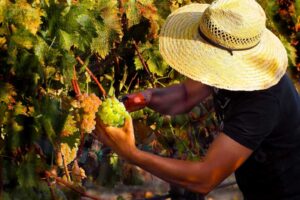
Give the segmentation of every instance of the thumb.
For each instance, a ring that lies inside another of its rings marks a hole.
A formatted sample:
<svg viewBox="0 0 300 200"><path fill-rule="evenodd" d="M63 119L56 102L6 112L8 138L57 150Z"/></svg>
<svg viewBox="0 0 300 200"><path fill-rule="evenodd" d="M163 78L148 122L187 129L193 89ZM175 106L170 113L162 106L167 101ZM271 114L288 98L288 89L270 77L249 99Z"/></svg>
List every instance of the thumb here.
<svg viewBox="0 0 300 200"><path fill-rule="evenodd" d="M133 126L132 119L130 115L128 115L125 119L125 124L124 122L123 130L126 132L132 132L133 130Z"/></svg>

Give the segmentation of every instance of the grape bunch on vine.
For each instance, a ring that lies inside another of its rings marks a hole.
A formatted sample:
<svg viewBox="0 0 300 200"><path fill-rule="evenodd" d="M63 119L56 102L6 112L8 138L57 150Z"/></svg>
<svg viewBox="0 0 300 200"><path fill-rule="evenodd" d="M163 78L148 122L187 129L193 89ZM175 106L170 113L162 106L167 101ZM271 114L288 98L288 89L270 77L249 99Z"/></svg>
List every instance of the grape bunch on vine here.
<svg viewBox="0 0 300 200"><path fill-rule="evenodd" d="M93 132L97 115L108 125L121 126L127 114L124 108L116 99L124 95L153 87L162 87L178 83L184 79L164 62L158 51L158 38L159 30L168 14L179 7L192 2L211 2L211 0L96 0L0 0L0 199L77 199L81 196L97 199L87 193L84 187L88 180L99 184L112 186L121 182L135 182L124 180L130 176L126 172L123 161L101 144L97 146ZM173 117L159 115L148 108L131 114L134 122L135 131L139 148L143 148L165 156L193 160L200 159L216 131L217 122L211 111L211 101L198 106L188 114ZM288 25L288 32L280 33L289 53L291 67L297 81L300 75L297 71L299 44L299 0L290 1L288 7L281 6L283 1L268 1L260 0L269 14L269 23L274 25L274 29L285 30L276 25Z"/></svg>

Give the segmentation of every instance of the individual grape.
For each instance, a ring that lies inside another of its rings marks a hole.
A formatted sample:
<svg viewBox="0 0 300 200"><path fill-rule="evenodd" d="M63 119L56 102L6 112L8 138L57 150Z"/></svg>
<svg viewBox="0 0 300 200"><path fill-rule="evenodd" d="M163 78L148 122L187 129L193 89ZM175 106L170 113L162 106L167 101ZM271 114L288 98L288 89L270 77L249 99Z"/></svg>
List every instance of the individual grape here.
<svg viewBox="0 0 300 200"><path fill-rule="evenodd" d="M96 122L95 121L96 113L98 110L98 109L102 102L101 101L95 94L89 94L91 95L85 94L84 94L79 97L80 107L81 108L83 113L82 114L81 129L85 131L83 132L90 133L95 129Z"/></svg>
<svg viewBox="0 0 300 200"><path fill-rule="evenodd" d="M125 119L129 114L126 110L126 109L123 103L122 103L117 99L115 97L111 97L104 100L101 105L98 112L98 115L105 125L109 126L120 127L124 125Z"/></svg>

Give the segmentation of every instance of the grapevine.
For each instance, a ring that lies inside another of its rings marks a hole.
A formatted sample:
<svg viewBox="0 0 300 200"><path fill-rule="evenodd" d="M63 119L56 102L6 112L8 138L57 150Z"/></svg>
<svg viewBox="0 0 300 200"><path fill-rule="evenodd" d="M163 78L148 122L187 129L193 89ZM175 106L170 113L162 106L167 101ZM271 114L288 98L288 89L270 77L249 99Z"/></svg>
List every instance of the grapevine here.
<svg viewBox="0 0 300 200"><path fill-rule="evenodd" d="M157 36L160 28L170 11L191 2L202 2L206 0L151 0L121 1L115 0L96 1L86 0L49 1L31 0L0 0L0 199L63 199L70 194L64 189L66 187L83 197L99 199L84 192L84 179L95 181L101 179L101 184L106 185L111 178L111 186L122 182L123 175L117 162L112 166L109 159L115 154L94 139L95 118L99 117L107 126L121 127L128 114L122 104L116 98L151 87L167 86L184 80L179 74L169 68L159 53ZM181 158L199 159L205 151L206 145L199 142L211 140L210 134L215 132L216 122L213 114L209 115L207 107L212 108L209 103L196 107L202 112L192 111L191 115L178 116L174 118L163 116L148 109L140 110L132 115L138 142L144 148L166 156ZM277 31L283 35L282 39L289 53L290 63L296 82L299 78L300 65L297 56L299 52L299 5L293 0L286 1L278 0L268 7L270 1L261 0L270 14L269 21L286 26ZM101 173L106 170L110 172L103 178L90 173L95 170ZM98 168L91 170L87 159L92 159ZM277 20L271 20L275 15ZM279 26L272 27L277 30Z"/></svg>

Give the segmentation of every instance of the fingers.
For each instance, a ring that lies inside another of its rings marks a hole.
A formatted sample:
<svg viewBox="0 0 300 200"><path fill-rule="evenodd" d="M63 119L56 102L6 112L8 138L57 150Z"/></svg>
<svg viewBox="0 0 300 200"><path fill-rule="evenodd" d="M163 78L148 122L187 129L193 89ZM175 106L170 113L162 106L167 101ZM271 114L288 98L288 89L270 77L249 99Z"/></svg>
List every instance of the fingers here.
<svg viewBox="0 0 300 200"><path fill-rule="evenodd" d="M97 125L100 125L98 126L102 131L108 133L106 132L111 132L111 130L110 129L115 127L112 127L105 125L101 119L99 118L97 121Z"/></svg>
<svg viewBox="0 0 300 200"><path fill-rule="evenodd" d="M100 125L98 126L105 130L106 126L100 118L98 118L97 120L97 124Z"/></svg>
<svg viewBox="0 0 300 200"><path fill-rule="evenodd" d="M96 128L97 133L100 132L102 134L107 132L103 123L102 125L100 121L97 121Z"/></svg>
<svg viewBox="0 0 300 200"><path fill-rule="evenodd" d="M110 146L111 146L111 142L108 135L104 132L101 132L98 134L97 135L98 140L105 144L105 145Z"/></svg>
<svg viewBox="0 0 300 200"><path fill-rule="evenodd" d="M111 126L107 126L104 124L103 123L100 119L98 122L97 120L97 126L99 130L100 131L104 133L105 134L110 137L114 135L114 134L118 134L122 128L113 127Z"/></svg>
<svg viewBox="0 0 300 200"><path fill-rule="evenodd" d="M127 116L125 119L125 121L123 127L117 128L119 127L114 127L105 125L102 121L103 120L99 119L97 121L97 125L96 125L98 130L103 133L110 136L108 137L111 137L115 135L115 134L119 135L122 132L129 133L133 131L133 127L132 120L130 116Z"/></svg>
<svg viewBox="0 0 300 200"><path fill-rule="evenodd" d="M108 136L109 137L105 130L98 124L97 123L96 128L94 132L97 137L97 139L104 143L105 144L107 144L108 140Z"/></svg>

